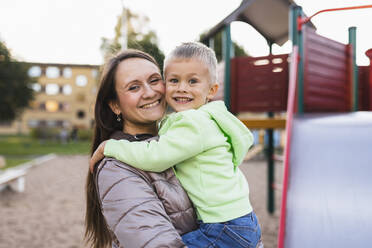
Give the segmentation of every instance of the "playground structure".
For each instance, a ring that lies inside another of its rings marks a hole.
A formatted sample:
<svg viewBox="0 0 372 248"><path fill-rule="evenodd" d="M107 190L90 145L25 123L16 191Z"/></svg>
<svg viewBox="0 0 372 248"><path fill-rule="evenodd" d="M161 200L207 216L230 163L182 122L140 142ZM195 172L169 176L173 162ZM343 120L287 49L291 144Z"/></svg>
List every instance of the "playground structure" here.
<svg viewBox="0 0 372 248"><path fill-rule="evenodd" d="M372 96L372 48L365 53L371 61L370 66L356 66L356 28L349 28L349 43L345 45L317 34L314 26L310 24L299 6L293 4L290 8L289 20L290 26L289 34L293 45L293 52L289 55L271 55L257 58L247 57L231 58L227 51L231 51L229 47L229 24L225 24L225 81L224 99L232 112L237 113L242 111L257 112L268 112L269 117L274 116L274 112L286 111L287 117L285 121L287 136L284 158L284 175L278 243L278 247L369 247L372 242L372 217L369 205L372 203L372 190L370 177L372 170ZM267 146L268 162L268 211L273 212L273 155L272 142L269 135L273 128L282 128L277 120L269 118L264 121L241 120L250 128L267 128L269 139Z"/></svg>
<svg viewBox="0 0 372 248"><path fill-rule="evenodd" d="M372 217L369 206L372 201L372 190L369 176L372 171L372 153L370 152L372 143L372 66L371 49L365 53L371 59L370 67L357 67L356 62L356 28L349 28L349 44L345 45L317 34L314 29L305 25L307 20L299 7L293 7L290 13L292 22L291 37L294 47L291 64L287 110L287 140L285 150L284 175L278 247L369 247L372 241L370 233L372 226ZM344 10L345 8L327 10L329 11ZM357 6L349 9L361 8Z"/></svg>
<svg viewBox="0 0 372 248"><path fill-rule="evenodd" d="M265 129L267 137L265 147L268 167L267 174L268 178L267 193L267 208L269 213L274 213L275 209L274 156L274 129L285 129L286 119L280 116L275 116L275 112L282 112L286 111L286 105L288 81L288 54L282 56L272 55L272 47L274 43L282 45L288 40L289 28L289 18L288 11L291 5L296 4L291 0L262 0L258 1L250 0L243 0L239 7L214 27L207 33L202 41L214 49L214 37L218 32L222 32L223 54L224 71L223 76L223 81L220 85L223 90L223 99L227 107L235 114L246 111L264 113L268 117L264 118L258 118L240 119L244 124L251 129ZM266 39L270 52L270 56L260 57L234 57L234 52L231 37L231 22L238 21L244 22L250 25L255 29ZM246 97L248 94L251 98Z"/></svg>

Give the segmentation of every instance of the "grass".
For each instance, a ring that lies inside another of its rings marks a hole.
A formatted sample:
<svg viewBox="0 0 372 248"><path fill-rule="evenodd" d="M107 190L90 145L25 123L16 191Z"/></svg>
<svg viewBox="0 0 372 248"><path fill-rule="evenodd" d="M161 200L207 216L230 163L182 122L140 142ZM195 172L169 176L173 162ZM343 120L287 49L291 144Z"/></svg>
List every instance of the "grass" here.
<svg viewBox="0 0 372 248"><path fill-rule="evenodd" d="M31 160L36 157L52 153L59 155L67 155L88 154L90 147L90 142L88 141L68 142L64 144L56 140L51 140L45 141L32 139L28 136L12 135L5 136L0 136L0 155L4 156L6 160L6 168L13 167Z"/></svg>

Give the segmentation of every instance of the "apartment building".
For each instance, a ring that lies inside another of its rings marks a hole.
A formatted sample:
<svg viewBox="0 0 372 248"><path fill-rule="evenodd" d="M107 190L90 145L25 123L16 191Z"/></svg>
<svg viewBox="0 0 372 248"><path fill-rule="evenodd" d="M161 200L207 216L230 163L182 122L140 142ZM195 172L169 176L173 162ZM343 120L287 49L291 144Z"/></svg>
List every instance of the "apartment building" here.
<svg viewBox="0 0 372 248"><path fill-rule="evenodd" d="M85 128L91 128L93 124L94 114L94 104L98 85L99 65L60 64L42 63L29 63L29 76L35 78L37 82L32 85L35 95L34 99L18 118L15 121L7 123L0 123L0 134L11 134L20 133L27 134L32 128L41 127L53 127L71 129L72 127Z"/></svg>

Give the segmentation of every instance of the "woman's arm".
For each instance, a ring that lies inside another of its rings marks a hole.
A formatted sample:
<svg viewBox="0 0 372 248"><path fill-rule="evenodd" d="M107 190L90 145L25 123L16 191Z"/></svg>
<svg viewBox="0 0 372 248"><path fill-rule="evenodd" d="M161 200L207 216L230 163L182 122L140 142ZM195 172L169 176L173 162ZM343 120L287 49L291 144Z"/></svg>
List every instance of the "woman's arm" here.
<svg viewBox="0 0 372 248"><path fill-rule="evenodd" d="M127 247L185 247L180 236L174 227L162 204L147 178L137 170L119 162L113 159L105 159L99 167L97 173L97 181L99 196L101 200L102 211L109 227L113 232L122 246Z"/></svg>

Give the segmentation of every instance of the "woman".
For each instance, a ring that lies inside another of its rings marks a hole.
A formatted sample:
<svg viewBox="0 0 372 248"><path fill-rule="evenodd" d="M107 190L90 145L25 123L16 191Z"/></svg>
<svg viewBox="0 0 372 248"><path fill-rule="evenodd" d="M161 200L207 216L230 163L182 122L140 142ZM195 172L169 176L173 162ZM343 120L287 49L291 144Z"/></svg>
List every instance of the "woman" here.
<svg viewBox="0 0 372 248"><path fill-rule="evenodd" d="M141 247L184 247L181 235L197 228L194 210L186 194L175 177L172 168L162 173L151 173L142 171L111 158L105 158L95 169L93 174L88 173L86 188L87 199L86 220L86 239L95 247L105 247L109 246L130 248ZM165 111L164 86L158 65L150 55L137 50L127 50L112 58L106 65L103 72L95 106L95 117L96 123L94 137L91 152L93 153L101 142L110 138L133 141L150 139L157 135L157 121L163 117Z"/></svg>

